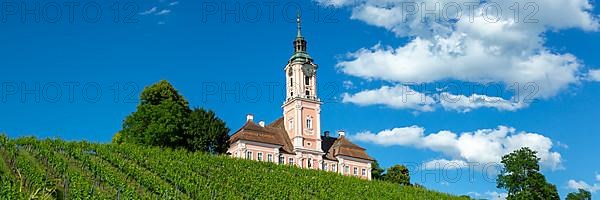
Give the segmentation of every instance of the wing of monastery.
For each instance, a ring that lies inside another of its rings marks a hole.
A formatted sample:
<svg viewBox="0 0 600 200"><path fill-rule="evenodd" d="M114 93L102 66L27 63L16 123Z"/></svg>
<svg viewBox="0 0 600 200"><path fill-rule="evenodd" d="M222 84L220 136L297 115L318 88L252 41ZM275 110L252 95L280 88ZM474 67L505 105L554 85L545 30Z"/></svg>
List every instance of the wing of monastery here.
<svg viewBox="0 0 600 200"><path fill-rule="evenodd" d="M307 42L301 33L300 18L298 17L298 30L296 38L293 42L294 52L284 69L284 74L286 78L286 99L282 106L284 116L267 125L262 121L255 123L253 115L249 114L245 124L231 136L228 153L233 157L298 166L304 168L329 171L345 175L358 177L371 180L371 163L373 159L365 153L365 149L349 141L345 136L344 130L338 132L339 137L330 137L328 130L321 134L320 113L321 100L317 97L317 66L307 52Z"/></svg>

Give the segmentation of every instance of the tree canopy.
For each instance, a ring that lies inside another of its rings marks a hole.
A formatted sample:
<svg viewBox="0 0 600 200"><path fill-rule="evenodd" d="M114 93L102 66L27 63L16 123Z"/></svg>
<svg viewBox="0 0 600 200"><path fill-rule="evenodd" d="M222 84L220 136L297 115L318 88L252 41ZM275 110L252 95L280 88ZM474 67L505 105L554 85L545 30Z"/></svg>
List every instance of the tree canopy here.
<svg viewBox="0 0 600 200"><path fill-rule="evenodd" d="M519 199L544 200L549 200L560 199L555 185L548 183L543 174L540 174L539 159L536 155L536 152L526 147L524 147L502 157L503 168L497 178L497 187L506 189L508 192L507 200Z"/></svg>
<svg viewBox="0 0 600 200"><path fill-rule="evenodd" d="M573 192L568 194L566 198L566 200L590 200L593 198L591 198L592 196L590 192L583 189L578 189L578 192Z"/></svg>
<svg viewBox="0 0 600 200"><path fill-rule="evenodd" d="M188 101L166 80L162 80L143 89L140 96L140 102L137 107L135 112L125 118L122 129L115 138L117 142L122 142L174 148L185 148L189 150L197 150L206 151L214 153L224 153L226 150L228 135L229 130L226 126L225 122L219 119L214 112L201 109L190 109Z"/></svg>
<svg viewBox="0 0 600 200"><path fill-rule="evenodd" d="M387 169L387 171L383 179L386 181L400 184L401 185L407 186L411 185L410 183L410 179L409 170L403 165L399 165L397 164Z"/></svg>
<svg viewBox="0 0 600 200"><path fill-rule="evenodd" d="M384 169L380 167L380 166L377 160L374 160L371 165L372 170L371 168L372 179L374 179L379 180L383 178Z"/></svg>

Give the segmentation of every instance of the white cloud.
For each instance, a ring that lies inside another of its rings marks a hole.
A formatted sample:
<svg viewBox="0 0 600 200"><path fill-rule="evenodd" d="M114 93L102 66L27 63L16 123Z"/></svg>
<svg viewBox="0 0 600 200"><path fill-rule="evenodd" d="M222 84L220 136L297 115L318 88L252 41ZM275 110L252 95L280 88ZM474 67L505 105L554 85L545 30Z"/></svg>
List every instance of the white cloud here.
<svg viewBox="0 0 600 200"><path fill-rule="evenodd" d="M140 15L147 15L152 14L156 12L158 8L157 7L154 7L150 8L150 9L140 13Z"/></svg>
<svg viewBox="0 0 600 200"><path fill-rule="evenodd" d="M424 129L420 127L416 126L410 126L412 127L395 128L391 130L385 130L380 132L376 134L369 132L358 133L357 135L352 136L352 140L353 139L360 141L373 143L386 146L396 145L407 146L412 146L416 145L420 141L424 134Z"/></svg>
<svg viewBox="0 0 600 200"><path fill-rule="evenodd" d="M169 3L169 6L172 6L180 4L179 3L179 1L177 1Z"/></svg>
<svg viewBox="0 0 600 200"><path fill-rule="evenodd" d="M583 189L591 192L594 193L599 190L600 190L600 185L596 183L592 185L587 184L586 182L582 181L569 180L567 184L568 188L575 190L579 189Z"/></svg>
<svg viewBox="0 0 600 200"><path fill-rule="evenodd" d="M457 169L464 168L468 167L468 165L465 161L461 160L452 160L442 159L438 159L436 160L432 160L427 162L423 164L423 168L426 169L441 169L445 170L452 169Z"/></svg>
<svg viewBox="0 0 600 200"><path fill-rule="evenodd" d="M477 94L473 94L468 97L464 95L456 95L445 92L440 95L440 104L445 108L449 110L454 110L462 112L469 112L476 109L484 107L489 108L494 108L501 111L515 111L519 109L523 108L528 105L522 101L506 100L500 97L492 97L484 95Z"/></svg>
<svg viewBox="0 0 600 200"><path fill-rule="evenodd" d="M595 81L599 81L600 83L600 70L589 70L588 74L587 76L588 80Z"/></svg>
<svg viewBox="0 0 600 200"><path fill-rule="evenodd" d="M454 80L484 84L492 82L507 85L533 83L539 87L532 97L539 99L551 98L572 85L579 83L582 75L582 63L572 54L554 52L545 47L545 31L575 28L587 31L597 31L599 26L597 18L590 13L593 8L588 0L561 0L551 1L533 0L530 5L538 8L532 20L536 23L525 23L528 12L522 10L520 18L513 19L514 15L505 13L494 23L484 15L487 4L479 4L474 11L475 16L468 13L463 3L472 2L465 0L453 1L445 0L439 1L442 5L459 4L464 11L452 13L452 9L449 15L462 14L456 21L443 19L437 21L432 14L422 17L420 3L424 3L430 9L435 6L431 1L421 0L404 1L384 0L319 0L322 4L338 7L352 7L352 19L357 19L374 26L382 27L394 33L399 37L409 37L409 42L396 48L379 45L369 48L363 48L349 54L349 58L338 63L337 67L346 74L367 79L376 79L397 82L428 83L449 80ZM526 104L503 103L498 105L480 104L469 104L463 108L495 107L499 109L510 110L521 108ZM518 2L521 8L526 6L524 2L511 0L497 2L505 12L512 9L508 8ZM418 11L413 15L408 15L407 3L415 3ZM438 6L438 10L448 7ZM523 99L514 99L519 103Z"/></svg>
<svg viewBox="0 0 600 200"><path fill-rule="evenodd" d="M506 100L500 97L493 97L485 95L473 94L470 96L449 94L447 91L440 94L428 95L411 89L410 86L397 85L392 87L388 86L384 86L380 88L371 90L364 90L354 94L343 93L343 103L353 103L361 106L376 105L384 105L396 109L414 109L420 111L433 111L437 105L438 105L448 110L452 110L462 112L469 112L475 109L484 107L489 108L493 108L502 111L514 111L529 106L522 101L510 100ZM347 85L354 86L344 82L344 87Z"/></svg>
<svg viewBox="0 0 600 200"><path fill-rule="evenodd" d="M600 181L600 174L596 174L596 178L595 176L596 180L596 181Z"/></svg>
<svg viewBox="0 0 600 200"><path fill-rule="evenodd" d="M421 111L434 111L433 105L435 104L435 100L431 97L416 91L407 86L398 85L393 87L385 86L378 89L361 91L355 94L349 94L347 93L343 94L343 103L352 103L363 106L374 105L383 105L397 109L413 109Z"/></svg>
<svg viewBox="0 0 600 200"><path fill-rule="evenodd" d="M456 163L462 161L466 163L491 164L499 164L502 156L512 152L522 147L528 147L536 151L539 158L541 166L555 170L561 168L561 155L557 152L552 151L553 143L551 139L536 133L522 132L517 132L514 128L503 126L499 126L494 129L482 129L472 132L465 132L458 134L448 131L442 131L425 135L424 127L412 126L411 127L397 128L382 131L378 133L366 132L359 133L350 137L354 140L388 146L395 145L429 149L433 151L439 152L451 158Z"/></svg>
<svg viewBox="0 0 600 200"><path fill-rule="evenodd" d="M164 10L160 10L162 11L156 13L155 15L166 15L172 12L170 11L172 10L165 9Z"/></svg>

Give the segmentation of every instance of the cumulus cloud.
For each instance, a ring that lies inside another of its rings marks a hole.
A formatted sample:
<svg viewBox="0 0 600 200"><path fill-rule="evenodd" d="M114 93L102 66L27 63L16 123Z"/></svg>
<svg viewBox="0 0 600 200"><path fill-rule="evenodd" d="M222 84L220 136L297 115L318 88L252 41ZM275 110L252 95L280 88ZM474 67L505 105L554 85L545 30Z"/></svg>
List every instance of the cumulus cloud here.
<svg viewBox="0 0 600 200"><path fill-rule="evenodd" d="M471 132L464 132L459 134L449 131L442 131L426 135L424 127L412 126L410 127L397 128L380 131L379 133L363 132L350 136L352 140L377 144L387 146L395 145L428 149L437 152L439 152L453 159L450 160L437 160L430 164L438 164L443 162L457 164L469 163L488 164L499 164L502 156L512 152L523 147L528 147L536 151L542 166L552 169L560 169L562 160L559 152L552 151L553 143L551 139L540 134L521 131L517 132L514 128L503 126L499 126L494 129L482 129Z"/></svg>
<svg viewBox="0 0 600 200"><path fill-rule="evenodd" d="M532 97L542 99L553 97L570 86L576 84L581 80L583 63L570 53L557 53L545 47L545 31L575 28L587 31L597 31L599 26L598 19L590 12L593 8L589 0L562 0L550 1L534 0L526 3L514 0L494 2L494 7L498 6L504 11L503 15L490 17L488 10L490 4L484 1L476 4L466 0L453 1L445 0L436 1L416 0L403 1L383 0L317 0L322 4L337 7L348 7L352 9L351 18L362 21L370 25L384 28L394 33L399 37L409 37L409 42L398 47L391 47L378 44L369 48L363 48L349 54L347 59L339 62L336 66L344 73L357 77L395 82L427 83L452 80L485 84L493 82L506 85L534 83L539 88ZM535 15L529 16L530 12L522 10L519 17L507 12L516 2L521 7L530 9L537 8ZM505 110L512 110L524 107L524 103L511 104L503 103L498 108ZM461 107L459 110L487 107L491 105L479 103ZM422 12L425 8L429 10L436 8L437 14L430 14ZM457 6L461 9L454 9L448 5ZM523 99L513 99L521 103ZM474 6L471 13L469 5ZM412 13L410 6L416 10Z"/></svg>
<svg viewBox="0 0 600 200"><path fill-rule="evenodd" d="M585 183L587 182L581 181L569 180L567 183L568 188L575 190L582 189L595 193L596 191L600 190L600 185L597 183L596 183L592 185Z"/></svg>
<svg viewBox="0 0 600 200"><path fill-rule="evenodd" d="M600 83L600 70L589 70L589 71L587 76L588 80L593 81L599 81Z"/></svg>
<svg viewBox="0 0 600 200"><path fill-rule="evenodd" d="M473 94L469 96L452 94L447 92L443 92L439 94L429 95L416 91L405 85L397 85L392 87L388 86L384 86L378 89L366 90L361 91L355 94L344 93L342 97L342 102L347 103L353 103L361 106L376 105L382 105L397 109L412 109L420 111L434 111L436 106L440 106L447 110L463 112L468 112L480 108L491 108L503 111L514 111L529 106L524 101L512 100L507 100L503 98L477 94Z"/></svg>
<svg viewBox="0 0 600 200"><path fill-rule="evenodd" d="M363 106L374 105L384 105L392 108L401 109L413 109L421 111L433 111L434 109L435 100L431 97L416 91L407 86L398 85L393 87L386 86L373 90L367 90L352 94L345 93L343 96L342 102L347 103L352 103Z"/></svg>
<svg viewBox="0 0 600 200"><path fill-rule="evenodd" d="M456 95L445 92L441 94L440 101L441 105L445 108L449 110L454 110L462 112L469 112L475 109L486 107L487 108L494 108L498 110L505 111L514 111L526 107L528 104L522 101L506 100L500 97L491 97L486 95L474 94L470 96L460 95Z"/></svg>

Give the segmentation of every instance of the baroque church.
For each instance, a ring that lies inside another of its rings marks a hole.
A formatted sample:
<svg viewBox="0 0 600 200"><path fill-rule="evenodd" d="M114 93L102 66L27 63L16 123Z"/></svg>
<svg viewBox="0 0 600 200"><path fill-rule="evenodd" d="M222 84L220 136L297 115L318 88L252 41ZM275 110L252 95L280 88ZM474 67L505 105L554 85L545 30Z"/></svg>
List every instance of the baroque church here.
<svg viewBox="0 0 600 200"><path fill-rule="evenodd" d="M307 42L301 33L300 16L297 20L297 36L293 42L294 52L284 69L286 80L286 98L282 106L283 116L267 125L264 121L255 123L253 114L247 115L246 123L231 136L228 152L231 156L245 159L291 165L303 168L328 171L370 180L371 176L371 163L373 159L366 153L365 149L349 141L345 136L345 131L338 131L338 137L331 137L328 130L321 134L321 102L317 95L317 66L307 52Z"/></svg>

